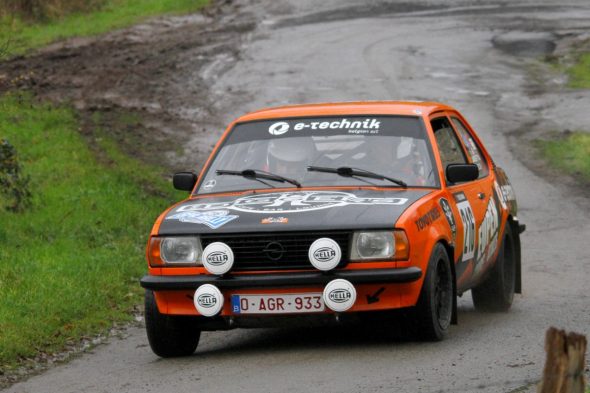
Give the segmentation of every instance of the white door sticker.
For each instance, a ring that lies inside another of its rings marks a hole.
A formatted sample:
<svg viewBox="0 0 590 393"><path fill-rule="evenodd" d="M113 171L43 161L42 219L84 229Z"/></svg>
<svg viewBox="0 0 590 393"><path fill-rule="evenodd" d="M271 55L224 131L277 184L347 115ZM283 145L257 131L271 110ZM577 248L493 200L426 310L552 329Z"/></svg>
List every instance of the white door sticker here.
<svg viewBox="0 0 590 393"><path fill-rule="evenodd" d="M476 228L474 216L473 211L468 200L465 200L457 204L460 214L463 225L463 254L462 261L473 259L475 250L475 239L476 233L475 228Z"/></svg>

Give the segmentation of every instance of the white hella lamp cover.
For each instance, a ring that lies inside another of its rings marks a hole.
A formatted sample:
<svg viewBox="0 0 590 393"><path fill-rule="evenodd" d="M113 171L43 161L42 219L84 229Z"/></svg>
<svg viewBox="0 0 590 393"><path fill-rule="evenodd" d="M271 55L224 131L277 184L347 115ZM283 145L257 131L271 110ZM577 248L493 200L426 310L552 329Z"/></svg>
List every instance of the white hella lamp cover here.
<svg viewBox="0 0 590 393"><path fill-rule="evenodd" d="M342 279L336 279L329 282L326 286L323 292L323 300L327 307L336 312L343 312L349 310L354 304L356 300L356 290L353 285L349 281Z"/></svg>
<svg viewBox="0 0 590 393"><path fill-rule="evenodd" d="M217 275L222 275L231 270L234 262L234 255L232 249L227 244L220 242L215 242L208 245L204 250L202 256L202 261L204 266L209 273Z"/></svg>
<svg viewBox="0 0 590 393"><path fill-rule="evenodd" d="M222 293L216 286L209 284L203 284L196 291L193 299L195 307L201 315L209 317L217 315L222 310L224 303L224 299Z"/></svg>
<svg viewBox="0 0 590 393"><path fill-rule="evenodd" d="M342 256L342 252L340 247L337 242L329 238L320 238L313 242L308 253L308 257L312 265L319 270L326 271L333 269L339 264Z"/></svg>

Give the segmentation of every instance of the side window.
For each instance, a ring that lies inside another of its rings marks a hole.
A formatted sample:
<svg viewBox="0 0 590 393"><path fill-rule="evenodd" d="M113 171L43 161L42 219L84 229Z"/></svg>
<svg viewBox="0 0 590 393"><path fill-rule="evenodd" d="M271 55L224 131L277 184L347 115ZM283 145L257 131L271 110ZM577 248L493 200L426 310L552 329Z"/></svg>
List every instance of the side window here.
<svg viewBox="0 0 590 393"><path fill-rule="evenodd" d="M488 173L488 167L481 150L466 128L460 120L454 117L451 117L453 124L461 137L469 155L472 163L477 165L479 170L479 178L487 177Z"/></svg>
<svg viewBox="0 0 590 393"><path fill-rule="evenodd" d="M446 170L446 167L450 164L456 163L461 164L467 163L467 161L463 151L455 133L446 117L443 117L432 120L431 123L437 143L441 158L443 169Z"/></svg>

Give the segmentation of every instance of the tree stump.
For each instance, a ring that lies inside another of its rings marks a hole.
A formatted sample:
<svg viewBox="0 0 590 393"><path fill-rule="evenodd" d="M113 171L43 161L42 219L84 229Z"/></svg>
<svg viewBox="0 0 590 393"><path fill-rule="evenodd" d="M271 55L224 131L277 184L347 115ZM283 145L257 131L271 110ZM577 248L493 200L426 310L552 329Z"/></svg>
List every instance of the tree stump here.
<svg viewBox="0 0 590 393"><path fill-rule="evenodd" d="M546 357L546 361L543 374L543 378L538 387L537 393L585 393L584 366L585 368L585 353L587 345L586 336L571 332L567 335L565 331L552 327L547 330L545 343Z"/></svg>

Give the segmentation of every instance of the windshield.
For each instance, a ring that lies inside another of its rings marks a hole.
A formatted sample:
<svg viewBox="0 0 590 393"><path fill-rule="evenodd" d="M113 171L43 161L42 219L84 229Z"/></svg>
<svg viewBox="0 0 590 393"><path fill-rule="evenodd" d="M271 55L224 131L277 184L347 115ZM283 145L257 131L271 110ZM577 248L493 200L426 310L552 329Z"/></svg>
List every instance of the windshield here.
<svg viewBox="0 0 590 393"><path fill-rule="evenodd" d="M401 180L411 187L439 187L438 177L433 165L432 153L422 121L418 117L402 116L357 116L343 117L302 118L258 121L238 124L234 127L213 160L197 190L198 194L292 186L287 183L270 182L266 184L248 177L220 175L216 171L237 171L252 170L263 171L295 180L305 187L328 186L365 186L398 187L386 179L377 179L360 176L347 177L328 172L308 171L309 166L332 168L350 167Z"/></svg>

